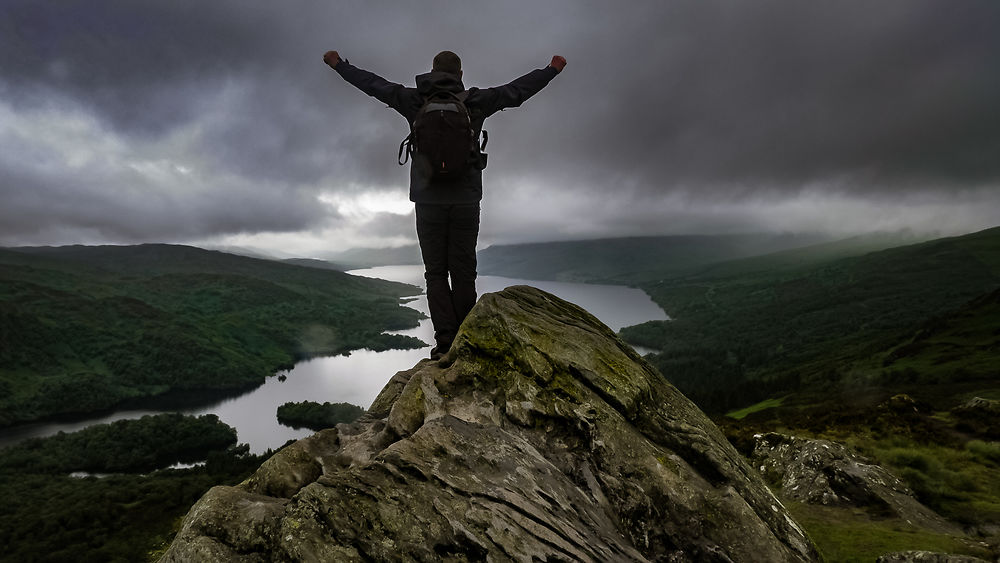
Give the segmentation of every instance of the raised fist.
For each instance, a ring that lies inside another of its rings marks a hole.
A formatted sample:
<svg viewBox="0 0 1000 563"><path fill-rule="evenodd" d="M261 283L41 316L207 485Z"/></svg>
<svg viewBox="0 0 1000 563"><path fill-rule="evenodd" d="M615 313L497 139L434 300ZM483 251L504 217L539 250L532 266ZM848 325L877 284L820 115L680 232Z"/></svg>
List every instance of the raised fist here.
<svg viewBox="0 0 1000 563"><path fill-rule="evenodd" d="M566 60L564 57L557 55L553 56L549 66L553 67L560 73L566 65Z"/></svg>
<svg viewBox="0 0 1000 563"><path fill-rule="evenodd" d="M327 51L324 55L323 59L325 63L331 67L331 68L335 68L341 60L338 51Z"/></svg>

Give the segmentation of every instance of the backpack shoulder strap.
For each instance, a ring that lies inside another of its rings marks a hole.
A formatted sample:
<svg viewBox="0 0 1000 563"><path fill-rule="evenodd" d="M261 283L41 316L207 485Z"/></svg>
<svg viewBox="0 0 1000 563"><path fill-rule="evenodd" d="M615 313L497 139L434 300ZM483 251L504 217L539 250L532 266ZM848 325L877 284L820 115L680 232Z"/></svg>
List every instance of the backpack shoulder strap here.
<svg viewBox="0 0 1000 563"><path fill-rule="evenodd" d="M412 155L413 149L413 134L412 131L408 136L404 138L400 145L397 160L399 165L405 165Z"/></svg>

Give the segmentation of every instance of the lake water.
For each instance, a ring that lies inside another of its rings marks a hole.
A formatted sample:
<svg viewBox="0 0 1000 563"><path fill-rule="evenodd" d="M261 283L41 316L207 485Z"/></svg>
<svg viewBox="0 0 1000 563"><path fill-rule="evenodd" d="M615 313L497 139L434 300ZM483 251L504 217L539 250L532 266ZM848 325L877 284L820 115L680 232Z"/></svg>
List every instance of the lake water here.
<svg viewBox="0 0 1000 563"><path fill-rule="evenodd" d="M67 423L38 423L0 430L0 448L28 438L78 430L90 425L163 412L180 412L193 415L216 414L224 422L237 429L240 442L249 444L252 451L258 453L279 447L289 440L308 436L313 432L306 429L297 430L277 424L276 408L287 401L347 402L367 408L395 372L407 369L429 354L430 346L419 350L356 351L347 356L323 357L301 362L282 374L287 378L270 377L260 386L239 396L192 408L164 410L122 410L103 416ZM480 276L476 283L479 294L498 291L513 285L530 285L551 293L585 308L614 330L651 320L666 320L666 314L641 290L619 286L525 280L492 276ZM386 266L348 272L355 275L398 281L424 287L422 266ZM415 328L397 332L417 337L427 343L433 342L433 331L429 318ZM426 298L422 296L406 304L429 316Z"/></svg>

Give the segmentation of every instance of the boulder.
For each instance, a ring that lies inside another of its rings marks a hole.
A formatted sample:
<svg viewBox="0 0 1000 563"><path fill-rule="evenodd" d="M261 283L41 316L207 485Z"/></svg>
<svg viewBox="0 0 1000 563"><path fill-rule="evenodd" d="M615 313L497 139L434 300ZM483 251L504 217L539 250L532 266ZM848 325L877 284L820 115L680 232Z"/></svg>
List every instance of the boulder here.
<svg viewBox="0 0 1000 563"><path fill-rule="evenodd" d="M320 432L280 450L249 479L237 487L214 487L192 508L162 561L801 561L817 560L816 549L755 471L702 412L608 328L583 309L534 288L519 286L483 296L464 323L450 352L440 361L425 360L393 377L360 421Z"/></svg>
<svg viewBox="0 0 1000 563"><path fill-rule="evenodd" d="M945 533L960 534L961 530L915 499L912 491L898 478L886 469L859 455L843 445L832 441L789 436L776 433L755 435L756 442L750 459L766 479L778 487L783 498L799 502L832 506L864 507L874 512L897 516L916 526Z"/></svg>
<svg viewBox="0 0 1000 563"><path fill-rule="evenodd" d="M987 561L973 556L948 554L939 553L924 551L906 551L902 552L896 552L880 556L875 563L988 563Z"/></svg>
<svg viewBox="0 0 1000 563"><path fill-rule="evenodd" d="M965 403L952 409L951 413L958 430L983 437L992 440L1000 439L1000 401L974 397Z"/></svg>

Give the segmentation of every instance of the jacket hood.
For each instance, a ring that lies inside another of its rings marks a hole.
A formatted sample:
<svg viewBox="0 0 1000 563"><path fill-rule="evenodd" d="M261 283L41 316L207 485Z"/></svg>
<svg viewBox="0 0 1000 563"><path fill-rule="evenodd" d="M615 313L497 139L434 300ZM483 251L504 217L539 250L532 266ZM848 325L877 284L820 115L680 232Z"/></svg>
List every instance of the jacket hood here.
<svg viewBox="0 0 1000 563"><path fill-rule="evenodd" d="M424 96L437 91L448 91L456 93L463 92L465 88L459 76L451 73L438 71L433 71L418 75L414 79L419 93Z"/></svg>

